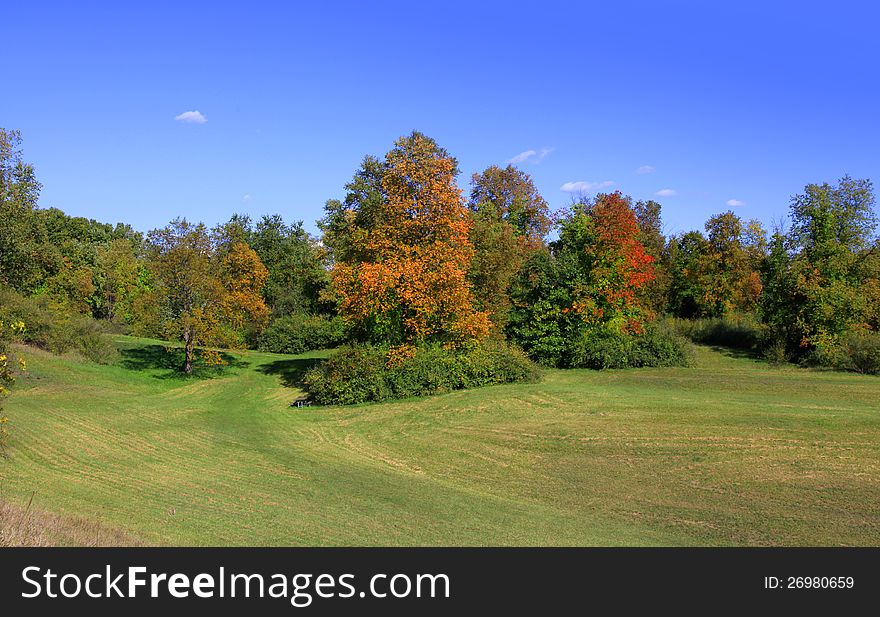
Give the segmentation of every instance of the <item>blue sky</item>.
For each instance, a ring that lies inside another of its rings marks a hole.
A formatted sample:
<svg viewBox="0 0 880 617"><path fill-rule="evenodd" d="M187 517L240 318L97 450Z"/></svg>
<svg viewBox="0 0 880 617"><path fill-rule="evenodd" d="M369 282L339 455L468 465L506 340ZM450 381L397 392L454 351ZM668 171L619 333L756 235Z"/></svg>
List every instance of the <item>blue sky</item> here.
<svg viewBox="0 0 880 617"><path fill-rule="evenodd" d="M145 231L180 215L214 224L239 211L258 216L276 211L313 229L326 199L338 196L365 154L383 155L398 136L417 129L430 135L459 159L464 189L472 172L518 158L553 208L568 204L571 190L614 190L662 202L668 232L700 228L709 215L728 209L770 223L785 216L789 198L809 182L833 181L845 174L880 179L880 10L873 3L737 2L507 2L200 3L6 2L0 126L22 130L27 161L33 162L44 185L41 205L109 222L126 221Z"/></svg>

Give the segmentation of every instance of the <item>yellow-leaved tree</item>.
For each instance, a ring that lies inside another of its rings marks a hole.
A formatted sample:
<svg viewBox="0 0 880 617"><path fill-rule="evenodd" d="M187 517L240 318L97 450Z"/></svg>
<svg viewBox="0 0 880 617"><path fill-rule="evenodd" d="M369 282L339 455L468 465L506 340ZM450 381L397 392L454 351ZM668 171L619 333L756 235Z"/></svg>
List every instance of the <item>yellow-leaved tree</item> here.
<svg viewBox="0 0 880 617"><path fill-rule="evenodd" d="M183 219L177 219L164 228L149 233L149 263L154 283L153 295L161 331L166 338L183 341L184 347L183 373L191 374L197 353L208 364L222 364L220 355L208 347L237 347L242 346L246 327L260 328L267 323L269 312L260 293L269 273L254 251L244 242L220 242L214 239L203 224L194 225Z"/></svg>

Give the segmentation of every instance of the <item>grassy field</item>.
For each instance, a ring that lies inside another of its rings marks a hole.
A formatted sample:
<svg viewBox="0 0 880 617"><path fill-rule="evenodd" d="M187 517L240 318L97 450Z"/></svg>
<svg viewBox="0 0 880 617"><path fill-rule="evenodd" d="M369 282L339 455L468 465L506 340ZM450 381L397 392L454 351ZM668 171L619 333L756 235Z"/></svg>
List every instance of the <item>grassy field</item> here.
<svg viewBox="0 0 880 617"><path fill-rule="evenodd" d="M2 499L20 509L33 494L33 508L60 517L90 521L118 537L151 544L240 545L880 545L880 378L766 365L725 351L700 348L697 368L612 371L548 371L541 384L500 386L409 401L345 408L289 409L288 404L299 392L289 386L316 357L249 353L238 355L221 376L185 380L173 374L167 357L156 342L118 337L123 356L115 366L100 366L26 349L30 369L6 407L15 427L7 461L0 460Z"/></svg>

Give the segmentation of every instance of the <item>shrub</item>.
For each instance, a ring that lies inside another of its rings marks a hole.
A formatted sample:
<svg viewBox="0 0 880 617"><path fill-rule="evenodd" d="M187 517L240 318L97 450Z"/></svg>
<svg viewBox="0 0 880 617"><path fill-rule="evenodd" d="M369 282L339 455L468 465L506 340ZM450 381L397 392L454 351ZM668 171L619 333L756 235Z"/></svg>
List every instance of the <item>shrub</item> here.
<svg viewBox="0 0 880 617"><path fill-rule="evenodd" d="M569 344L566 360L566 367L571 368L612 369L647 367L686 366L691 365L692 353L686 340L679 336L656 329L652 329L643 334L629 335L600 330L596 330L586 333Z"/></svg>
<svg viewBox="0 0 880 617"><path fill-rule="evenodd" d="M867 330L855 330L848 332L837 340L820 341L803 359L804 364L857 372L865 374L880 374L880 333Z"/></svg>
<svg viewBox="0 0 880 617"><path fill-rule="evenodd" d="M504 383L536 381L540 375L539 370L522 351L503 342L487 341L467 348L450 350L434 345L408 349L404 354L400 348L388 348L369 346L351 346L338 351L326 361L306 374L304 380L306 389L315 401L322 404L351 404L430 395L449 391Z"/></svg>
<svg viewBox="0 0 880 617"><path fill-rule="evenodd" d="M781 365L790 362L791 358L784 341L777 340L768 342L769 343L765 345L763 353L764 359L769 363L773 365Z"/></svg>
<svg viewBox="0 0 880 617"><path fill-rule="evenodd" d="M880 333L869 331L855 331L847 334L844 338L842 346L844 353L844 368L867 374L880 374Z"/></svg>
<svg viewBox="0 0 880 617"><path fill-rule="evenodd" d="M763 338L763 329L760 323L751 316L747 315L730 315L718 318L685 319L677 318L672 318L665 320L664 324L679 335L698 343L748 350L756 349L760 345Z"/></svg>
<svg viewBox="0 0 880 617"><path fill-rule="evenodd" d="M102 324L91 318L74 312L62 306L54 304L46 296L25 297L7 289L0 291L0 311L6 319L23 321L27 326L21 338L24 342L58 354L70 352L76 352L90 360L104 364L114 361L117 355L117 351L111 340L106 335Z"/></svg>
<svg viewBox="0 0 880 617"><path fill-rule="evenodd" d="M339 317L313 316L302 314L292 314L275 319L262 334L258 339L258 350L279 353L298 354L313 350L337 347L343 343L347 336L347 327L344 321Z"/></svg>

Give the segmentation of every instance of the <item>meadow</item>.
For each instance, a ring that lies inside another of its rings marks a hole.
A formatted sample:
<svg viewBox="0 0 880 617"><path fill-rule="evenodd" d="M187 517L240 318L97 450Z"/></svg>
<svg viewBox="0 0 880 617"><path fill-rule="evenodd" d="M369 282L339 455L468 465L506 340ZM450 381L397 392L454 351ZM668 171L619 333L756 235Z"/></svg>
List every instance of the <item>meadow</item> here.
<svg viewBox="0 0 880 617"><path fill-rule="evenodd" d="M119 336L120 360L105 366L22 347L29 364L6 408L14 425L6 460L0 459L0 499L7 529L27 510L59 520L52 542L80 544L89 540L65 531L64 521L87 521L104 542L184 545L880 545L880 378L773 365L723 348L698 347L695 367L624 370L546 370L541 383L496 386L418 399L350 407L290 408L301 374L324 354L285 355L251 352L229 354L230 365L214 376L182 378L160 342Z"/></svg>

